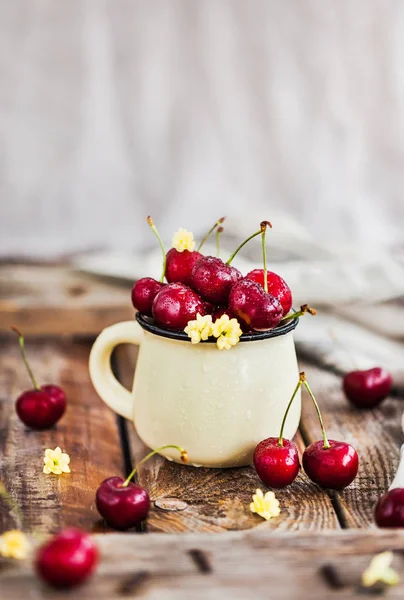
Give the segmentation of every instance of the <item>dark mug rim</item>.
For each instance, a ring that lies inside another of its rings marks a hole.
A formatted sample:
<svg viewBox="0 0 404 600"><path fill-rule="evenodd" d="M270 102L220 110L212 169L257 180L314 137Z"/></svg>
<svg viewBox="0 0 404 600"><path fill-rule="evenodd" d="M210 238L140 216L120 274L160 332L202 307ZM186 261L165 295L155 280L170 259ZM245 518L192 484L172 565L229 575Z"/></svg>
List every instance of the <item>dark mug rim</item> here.
<svg viewBox="0 0 404 600"><path fill-rule="evenodd" d="M156 324L152 318L148 317L137 311L136 319L140 326L146 331L155 335L166 338L190 343L192 341L185 332L178 330L171 330L165 329ZM299 322L299 318L294 318L284 323L269 331L245 333L241 335L239 342L247 342L263 340L278 337L286 334L294 330ZM200 343L216 343L216 339L212 337Z"/></svg>

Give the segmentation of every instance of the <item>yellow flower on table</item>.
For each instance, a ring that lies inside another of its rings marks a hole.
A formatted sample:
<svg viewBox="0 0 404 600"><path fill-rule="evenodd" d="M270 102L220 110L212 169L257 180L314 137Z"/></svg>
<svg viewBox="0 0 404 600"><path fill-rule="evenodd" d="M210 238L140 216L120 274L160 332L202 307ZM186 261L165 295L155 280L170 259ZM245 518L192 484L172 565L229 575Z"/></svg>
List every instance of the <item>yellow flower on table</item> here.
<svg viewBox="0 0 404 600"><path fill-rule="evenodd" d="M184 330L184 331L190 338L192 344L198 344L201 340L206 341L212 334L212 319L211 315L201 316L198 312L196 320L190 320Z"/></svg>
<svg viewBox="0 0 404 600"><path fill-rule="evenodd" d="M59 475L63 473L70 473L71 471L69 465L70 461L70 457L67 453L63 453L60 447L56 447L54 450L50 449L45 450L44 462L43 473L48 474L53 473Z"/></svg>
<svg viewBox="0 0 404 600"><path fill-rule="evenodd" d="M362 584L366 587L370 587L379 582L389 585L397 585L400 580L396 571L390 566L393 559L393 553L389 551L386 551L375 556L371 561L369 567L362 573Z"/></svg>
<svg viewBox="0 0 404 600"><path fill-rule="evenodd" d="M225 349L227 350L234 346L239 342L242 331L238 320L235 318L230 319L228 315L224 314L213 323L212 333L217 339L217 347L221 350Z"/></svg>
<svg viewBox="0 0 404 600"><path fill-rule="evenodd" d="M266 492L264 495L261 489L257 489L255 494L253 496L253 501L250 505L250 511L257 514L266 520L270 520L271 518L279 516L280 510L279 502L276 498L274 492L270 491Z"/></svg>
<svg viewBox="0 0 404 600"><path fill-rule="evenodd" d="M26 535L22 531L16 530L10 530L0 536L0 555L5 558L11 558L19 560L22 560L26 558L30 550L30 544Z"/></svg>
<svg viewBox="0 0 404 600"><path fill-rule="evenodd" d="M184 250L193 251L195 247L195 243L193 233L186 230L181 227L174 235L172 241L172 246L179 252L183 252Z"/></svg>

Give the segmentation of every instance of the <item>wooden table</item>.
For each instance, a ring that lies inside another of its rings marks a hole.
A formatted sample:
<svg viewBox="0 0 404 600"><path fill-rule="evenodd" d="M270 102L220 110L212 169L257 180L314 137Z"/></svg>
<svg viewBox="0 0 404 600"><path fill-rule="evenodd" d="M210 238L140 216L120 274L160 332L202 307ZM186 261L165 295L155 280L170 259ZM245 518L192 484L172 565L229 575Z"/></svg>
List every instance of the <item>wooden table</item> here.
<svg viewBox="0 0 404 600"><path fill-rule="evenodd" d="M71 524L95 533L103 557L96 576L79 591L80 598L111 599L134 596L163 599L215 598L324 598L327 594L340 599L359 594L360 574L374 553L389 548L404 550L404 533L378 530L373 523L374 504L391 482L397 464L402 434L400 424L402 406L398 398L389 398L378 410L358 412L349 407L341 391L341 377L311 364L300 364L307 371L324 413L324 419L330 438L343 439L355 445L361 457L358 477L348 489L337 493L319 489L302 472L293 485L276 493L282 508L281 516L266 523L248 510L254 489L263 486L252 468L226 469L192 469L155 457L140 469L138 479L149 491L153 503L147 523L137 531L121 534L108 529L96 510L93 497L100 481L113 474L127 474L147 451L131 424L112 413L96 395L89 379L87 364L90 347L97 332L111 323L133 317L128 287L94 279L61 266L5 264L0 265L1 366L0 371L0 476L23 515L22 529L39 537ZM27 348L33 369L39 381L59 383L68 395L68 411L55 429L42 432L27 431L15 415L14 402L20 391L30 387L15 338L7 330L12 324L21 328L27 337ZM51 598L59 596L41 584L32 573L30 562L20 564L0 562L0 599ZM71 455L71 474L59 477L42 474L43 449L59 445ZM312 405L304 396L302 421L296 440L300 450L321 435ZM115 354L115 370L122 382L130 386L137 354L133 347L120 347ZM402 597L404 591L404 561L399 552L394 560L403 582L387 591L389 597ZM0 501L0 533L16 526L15 518ZM322 570L327 563L337 567L343 587L337 591ZM165 510L156 506L155 501L168 498L186 502L186 510Z"/></svg>

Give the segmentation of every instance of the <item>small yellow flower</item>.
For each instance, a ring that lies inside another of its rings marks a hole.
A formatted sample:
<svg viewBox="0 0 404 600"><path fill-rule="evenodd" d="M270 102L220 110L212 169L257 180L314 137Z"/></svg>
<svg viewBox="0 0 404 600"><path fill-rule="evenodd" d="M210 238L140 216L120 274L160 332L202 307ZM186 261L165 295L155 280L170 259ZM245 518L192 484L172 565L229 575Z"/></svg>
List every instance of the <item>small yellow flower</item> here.
<svg viewBox="0 0 404 600"><path fill-rule="evenodd" d="M44 462L43 473L48 474L53 473L59 475L63 473L71 473L69 465L70 461L69 454L63 453L60 447L56 447L55 450L49 449L45 450Z"/></svg>
<svg viewBox="0 0 404 600"><path fill-rule="evenodd" d="M227 350L236 345L239 341L242 331L238 320L235 318L230 319L228 315L224 314L213 323L212 333L217 339L217 347L221 350L225 349Z"/></svg>
<svg viewBox="0 0 404 600"><path fill-rule="evenodd" d="M184 331L190 338L192 344L196 344L203 340L207 340L212 334L212 319L211 315L201 316L198 312L196 320L190 320L184 330Z"/></svg>
<svg viewBox="0 0 404 600"><path fill-rule="evenodd" d="M184 250L193 251L195 247L195 243L193 233L186 230L181 227L174 235L172 241L172 246L179 252L183 252Z"/></svg>
<svg viewBox="0 0 404 600"><path fill-rule="evenodd" d="M389 551L386 551L375 556L371 561L369 567L362 573L362 585L369 588L378 582L382 582L388 585L397 585L399 582L399 577L396 571L390 566L393 559L393 553Z"/></svg>
<svg viewBox="0 0 404 600"><path fill-rule="evenodd" d="M30 550L30 544L26 535L22 532L18 530L10 530L0 536L0 555L6 558L11 558L19 560L22 560L26 558Z"/></svg>
<svg viewBox="0 0 404 600"><path fill-rule="evenodd" d="M276 498L274 492L270 491L266 492L264 495L261 489L257 489L255 494L253 496L253 501L250 505L250 511L257 514L266 520L269 520L273 517L277 517L280 513L279 501Z"/></svg>

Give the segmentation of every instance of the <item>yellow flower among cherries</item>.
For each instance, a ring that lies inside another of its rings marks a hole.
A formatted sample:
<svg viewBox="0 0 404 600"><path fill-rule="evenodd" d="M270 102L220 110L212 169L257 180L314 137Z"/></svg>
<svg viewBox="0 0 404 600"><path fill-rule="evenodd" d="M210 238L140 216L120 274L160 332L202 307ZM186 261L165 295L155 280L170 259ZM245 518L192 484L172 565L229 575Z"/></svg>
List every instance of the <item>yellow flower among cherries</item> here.
<svg viewBox="0 0 404 600"><path fill-rule="evenodd" d="M212 328L213 324L211 315L201 316L198 312L196 320L190 320L184 330L184 331L190 338L192 344L198 344L201 340L206 341L212 334Z"/></svg>
<svg viewBox="0 0 404 600"><path fill-rule="evenodd" d="M386 551L374 556L369 565L362 575L362 584L366 587L371 587L377 583L380 582L393 586L398 584L400 580L398 574L391 566L393 558L393 553L390 551Z"/></svg>
<svg viewBox="0 0 404 600"><path fill-rule="evenodd" d="M186 230L187 229L180 228L174 235L172 240L172 244L173 248L179 252L183 252L185 250L192 252L195 247L195 243L193 233Z"/></svg>
<svg viewBox="0 0 404 600"><path fill-rule="evenodd" d="M10 530L0 536L0 555L5 558L11 558L19 560L25 559L29 553L31 546L27 537L21 530Z"/></svg>
<svg viewBox="0 0 404 600"><path fill-rule="evenodd" d="M270 520L271 518L279 516L280 510L279 502L276 498L274 492L270 491L266 492L264 495L261 489L257 489L255 494L252 496L253 501L250 505L250 511L257 514L266 520Z"/></svg>
<svg viewBox="0 0 404 600"><path fill-rule="evenodd" d="M234 346L239 342L242 331L238 320L235 318L230 319L228 315L224 314L213 323L212 333L217 339L217 347L221 350L225 349L227 350Z"/></svg>
<svg viewBox="0 0 404 600"><path fill-rule="evenodd" d="M70 457L67 453L63 453L60 447L56 447L54 450L50 449L45 449L44 464L43 471L46 475L52 473L58 475L71 472L69 465L70 461Z"/></svg>

